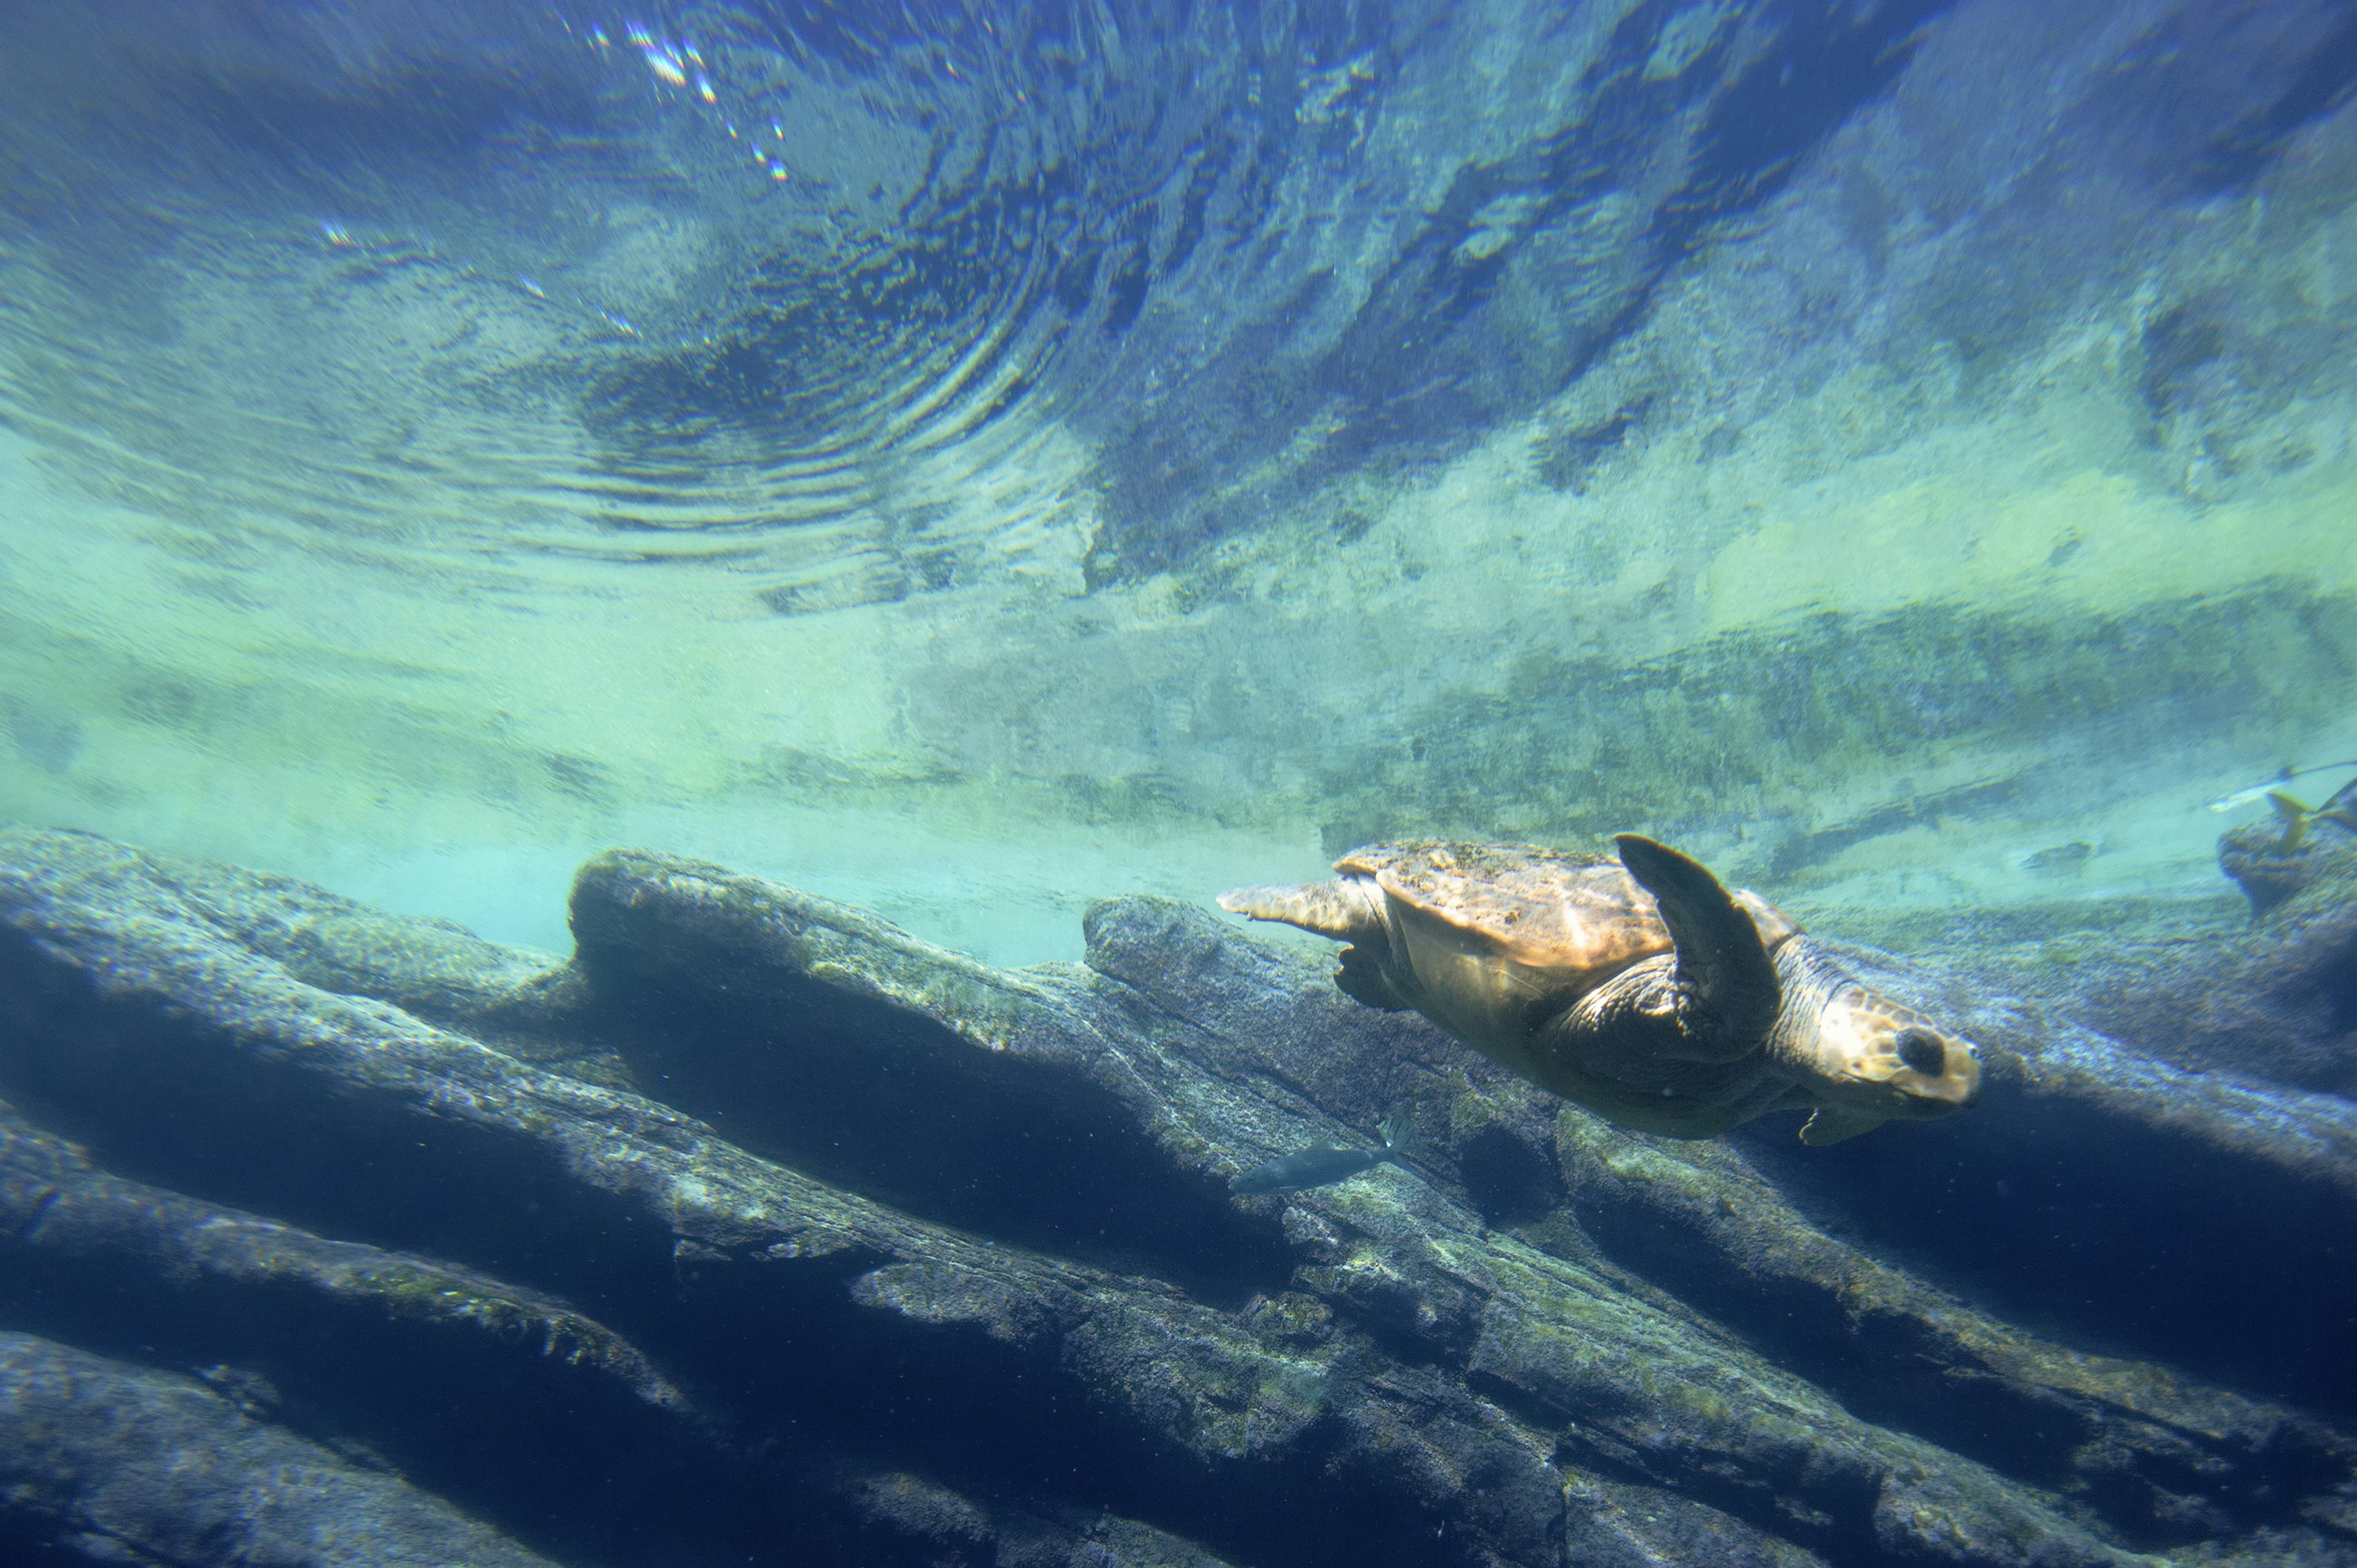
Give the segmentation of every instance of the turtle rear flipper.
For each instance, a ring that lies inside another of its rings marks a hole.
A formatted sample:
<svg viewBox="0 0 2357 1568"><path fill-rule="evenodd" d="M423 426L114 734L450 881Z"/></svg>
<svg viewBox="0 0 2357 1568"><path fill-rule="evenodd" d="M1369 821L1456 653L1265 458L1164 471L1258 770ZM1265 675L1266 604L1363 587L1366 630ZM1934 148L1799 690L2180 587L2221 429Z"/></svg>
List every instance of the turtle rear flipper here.
<svg viewBox="0 0 2357 1568"><path fill-rule="evenodd" d="M1385 1012L1412 1011L1415 1004L1402 996L1384 966L1381 949L1354 944L1343 950L1334 978L1339 990L1363 1004Z"/></svg>
<svg viewBox="0 0 2357 1568"><path fill-rule="evenodd" d="M1707 869L1684 854L1641 835L1620 834L1615 841L1624 868L1653 897L1674 945L1675 960L1671 983L1677 1026L1676 1037L1659 1046L1663 1056L1700 1062L1734 1062L1758 1048L1769 1034L1781 1003L1781 985L1754 920Z"/></svg>
<svg viewBox="0 0 2357 1568"><path fill-rule="evenodd" d="M1361 878L1340 878L1315 884L1251 886L1222 893L1217 901L1223 909L1260 920L1278 921L1337 940L1381 943L1386 936L1381 893L1371 880Z"/></svg>

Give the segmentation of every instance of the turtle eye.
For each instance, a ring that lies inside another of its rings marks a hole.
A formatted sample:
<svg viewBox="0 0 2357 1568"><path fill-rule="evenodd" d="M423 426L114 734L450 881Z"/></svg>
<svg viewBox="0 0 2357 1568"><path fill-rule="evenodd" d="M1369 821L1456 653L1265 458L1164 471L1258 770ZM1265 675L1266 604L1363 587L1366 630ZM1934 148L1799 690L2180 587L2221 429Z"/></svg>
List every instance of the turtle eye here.
<svg viewBox="0 0 2357 1568"><path fill-rule="evenodd" d="M1901 1032L1893 1043L1896 1053L1906 1067L1925 1076L1938 1076L1944 1069L1945 1053L1943 1043L1932 1034L1918 1028L1910 1028Z"/></svg>

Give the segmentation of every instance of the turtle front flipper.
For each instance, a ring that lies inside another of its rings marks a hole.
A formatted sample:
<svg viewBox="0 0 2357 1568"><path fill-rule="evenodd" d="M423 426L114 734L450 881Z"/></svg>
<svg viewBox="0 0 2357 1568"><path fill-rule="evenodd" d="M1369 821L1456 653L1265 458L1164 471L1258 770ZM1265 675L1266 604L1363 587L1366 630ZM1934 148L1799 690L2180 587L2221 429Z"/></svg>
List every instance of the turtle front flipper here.
<svg viewBox="0 0 2357 1568"><path fill-rule="evenodd" d="M1674 964L1668 980L1669 996L1652 999L1653 1006L1667 1003L1676 1025L1673 1036L1655 1047L1666 1058L1700 1062L1732 1062L1758 1048L1769 1034L1782 1001L1781 981L1754 921L1706 867L1686 856L1642 835L1620 834L1615 841L1623 866L1653 897L1674 945Z"/></svg>
<svg viewBox="0 0 2357 1568"><path fill-rule="evenodd" d="M1217 900L1222 908L1256 919L1276 921L1341 940L1382 944L1387 940L1382 892L1370 878L1347 876L1316 884L1248 886L1223 893Z"/></svg>

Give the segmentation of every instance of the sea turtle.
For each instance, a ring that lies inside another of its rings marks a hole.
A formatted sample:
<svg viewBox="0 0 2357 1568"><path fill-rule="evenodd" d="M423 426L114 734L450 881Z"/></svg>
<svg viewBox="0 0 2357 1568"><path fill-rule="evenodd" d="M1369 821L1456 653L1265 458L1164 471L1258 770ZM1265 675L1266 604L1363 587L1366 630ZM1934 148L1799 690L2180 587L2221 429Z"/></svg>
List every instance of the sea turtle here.
<svg viewBox="0 0 2357 1568"><path fill-rule="evenodd" d="M1524 846L1418 842L1370 845L1341 857L1331 882L1237 889L1220 897L1223 908L1347 940L1336 982L1351 997L1386 1010L1414 1009L1513 1072L1624 1127L1681 1138L1707 1138L1771 1110L1814 1107L1800 1135L1807 1144L1831 1144L1889 1121L1942 1117L1974 1102L1980 1082L1978 1051L1968 1040L1870 989L1833 952L1752 893L1728 892L1705 866L1653 840L1630 833L1616 838L1619 860Z"/></svg>

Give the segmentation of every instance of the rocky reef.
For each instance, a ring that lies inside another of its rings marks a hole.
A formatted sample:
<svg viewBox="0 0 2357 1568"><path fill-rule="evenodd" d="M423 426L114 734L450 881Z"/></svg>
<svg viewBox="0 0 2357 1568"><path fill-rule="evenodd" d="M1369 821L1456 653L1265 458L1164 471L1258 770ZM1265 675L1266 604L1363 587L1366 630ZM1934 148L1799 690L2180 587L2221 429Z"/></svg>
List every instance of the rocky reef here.
<svg viewBox="0 0 2357 1568"><path fill-rule="evenodd" d="M2036 990L2018 953L1855 954L1892 990L1961 1020L1989 1055L1987 1097L1971 1115L1806 1151L1783 1119L1706 1144L1624 1134L1501 1074L1414 1016L1374 1014L1335 992L1322 960L1178 902L1122 897L1089 911L1087 962L1003 972L920 942L871 915L716 866L637 851L601 855L576 881L569 961L492 946L446 922L390 917L295 880L152 854L85 834L0 832L0 1552L89 1563L1182 1564L2357 1564L2355 1110L2304 1076L2192 1057L2094 982ZM2347 891L2323 876L2300 894L2340 909L2118 961L2154 996L2322 964ZM1232 1196L1230 1176L1303 1145L1359 1141L1393 1112L1413 1127L1413 1164L1286 1197Z"/></svg>

